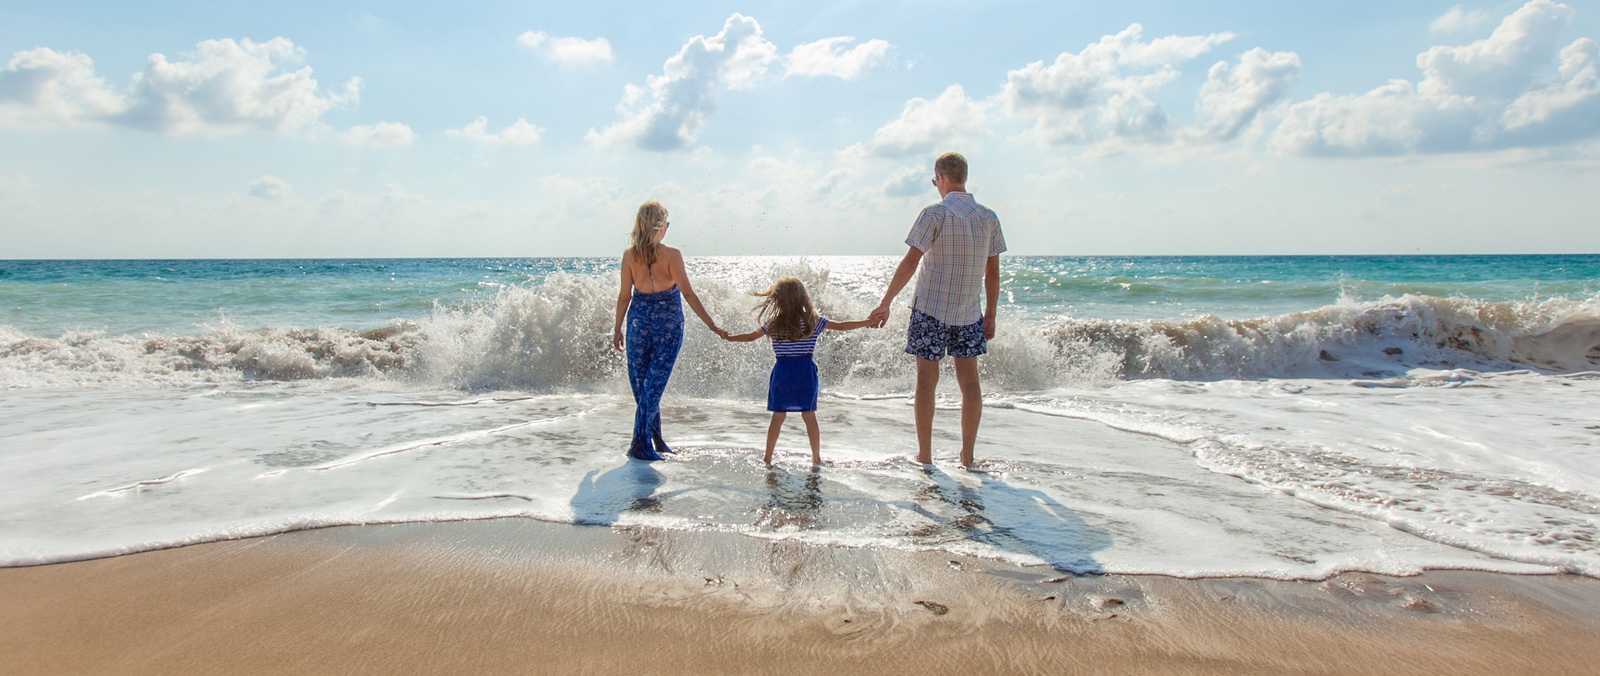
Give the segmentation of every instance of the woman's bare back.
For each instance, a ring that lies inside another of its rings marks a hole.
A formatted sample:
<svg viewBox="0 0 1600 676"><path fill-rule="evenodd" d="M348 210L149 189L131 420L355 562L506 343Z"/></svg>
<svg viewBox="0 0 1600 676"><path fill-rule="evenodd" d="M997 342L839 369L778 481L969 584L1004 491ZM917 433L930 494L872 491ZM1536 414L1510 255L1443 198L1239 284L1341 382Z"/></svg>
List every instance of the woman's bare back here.
<svg viewBox="0 0 1600 676"><path fill-rule="evenodd" d="M657 247L655 264L647 266L641 261L637 261L631 248L625 251L622 263L630 268L633 287L641 293L656 293L677 287L677 280L673 277L671 259L679 253L676 249L662 245Z"/></svg>

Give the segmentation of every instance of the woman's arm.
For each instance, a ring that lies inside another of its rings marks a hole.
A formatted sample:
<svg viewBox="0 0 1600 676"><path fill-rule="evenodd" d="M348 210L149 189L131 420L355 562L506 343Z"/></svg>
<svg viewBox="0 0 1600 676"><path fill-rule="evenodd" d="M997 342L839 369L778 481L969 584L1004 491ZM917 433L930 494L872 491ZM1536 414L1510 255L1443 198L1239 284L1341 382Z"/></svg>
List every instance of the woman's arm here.
<svg viewBox="0 0 1600 676"><path fill-rule="evenodd" d="M631 299L631 292L633 284L631 266L629 265L630 253L623 253L620 277L620 290L617 298L613 334L613 347L619 351L623 350L624 342L622 324Z"/></svg>
<svg viewBox="0 0 1600 676"><path fill-rule="evenodd" d="M869 319L864 320L848 321L828 321L824 328L830 330L847 331L872 326L875 320Z"/></svg>
<svg viewBox="0 0 1600 676"><path fill-rule="evenodd" d="M764 336L764 332L759 329L757 329L747 333L734 335L724 332L723 339L734 342L748 342L756 340Z"/></svg>
<svg viewBox="0 0 1600 676"><path fill-rule="evenodd" d="M670 255L669 264L682 296L692 310L712 332L720 336L725 336L727 332L716 325L701 303L693 288L686 272L682 252L668 247L661 247Z"/></svg>

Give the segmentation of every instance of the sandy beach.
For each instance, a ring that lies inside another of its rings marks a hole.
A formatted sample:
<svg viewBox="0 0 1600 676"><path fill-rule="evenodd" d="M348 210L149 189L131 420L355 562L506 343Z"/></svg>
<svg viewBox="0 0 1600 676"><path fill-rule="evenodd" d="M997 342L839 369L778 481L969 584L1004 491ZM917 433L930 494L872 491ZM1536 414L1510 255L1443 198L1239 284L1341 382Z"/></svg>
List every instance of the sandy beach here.
<svg viewBox="0 0 1600 676"><path fill-rule="evenodd" d="M0 672L9 674L422 673L710 673L1501 674L1593 673L1600 655L1600 581L1578 576L1522 576L1442 570L1405 578L1350 573L1315 582L1114 575L1081 577L940 553L821 547L718 533L559 525L524 519L329 528L71 563L0 570Z"/></svg>

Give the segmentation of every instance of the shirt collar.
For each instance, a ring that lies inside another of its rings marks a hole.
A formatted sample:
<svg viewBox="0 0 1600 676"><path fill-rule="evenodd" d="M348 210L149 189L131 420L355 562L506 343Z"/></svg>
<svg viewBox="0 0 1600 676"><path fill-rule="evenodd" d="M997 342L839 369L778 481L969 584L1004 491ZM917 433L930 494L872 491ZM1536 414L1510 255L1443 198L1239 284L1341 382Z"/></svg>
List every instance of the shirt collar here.
<svg viewBox="0 0 1600 676"><path fill-rule="evenodd" d="M958 200L973 201L973 197L970 193L961 191L950 191L944 196L943 200L951 200L953 199Z"/></svg>

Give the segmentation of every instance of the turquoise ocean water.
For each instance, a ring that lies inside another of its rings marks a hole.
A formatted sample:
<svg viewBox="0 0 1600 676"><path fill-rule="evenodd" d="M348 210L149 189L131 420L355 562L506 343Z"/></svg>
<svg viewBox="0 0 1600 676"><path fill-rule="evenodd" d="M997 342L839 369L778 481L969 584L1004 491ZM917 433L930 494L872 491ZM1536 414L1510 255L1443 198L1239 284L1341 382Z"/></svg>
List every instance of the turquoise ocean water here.
<svg viewBox="0 0 1600 676"><path fill-rule="evenodd" d="M539 259L148 260L0 261L0 323L43 336L68 330L103 330L111 333L184 332L224 319L248 328L329 326L366 330L394 320L424 318L438 305L453 307L486 302L502 287L536 285L555 273L589 276L616 273L614 259ZM1600 255L1515 256L1003 257L1004 312L1039 321L1059 314L1108 319L1171 319L1212 314L1229 320L1315 309L1345 299L1372 300L1408 294L1501 302L1563 297L1581 300L1600 294ZM892 273L893 259L865 257L741 258L697 259L694 268L714 279L759 286L765 271L799 263L833 271L836 280L848 275L864 294Z"/></svg>

